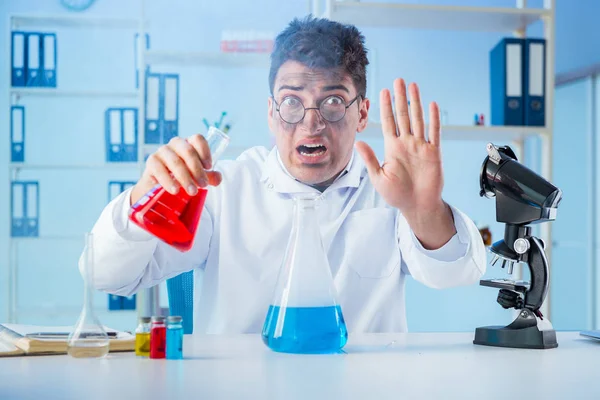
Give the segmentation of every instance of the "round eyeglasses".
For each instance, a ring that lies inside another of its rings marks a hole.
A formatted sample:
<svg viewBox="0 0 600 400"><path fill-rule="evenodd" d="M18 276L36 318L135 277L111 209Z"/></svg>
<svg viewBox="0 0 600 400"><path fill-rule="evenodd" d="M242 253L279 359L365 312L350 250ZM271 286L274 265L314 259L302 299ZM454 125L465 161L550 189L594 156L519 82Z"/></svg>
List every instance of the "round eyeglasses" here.
<svg viewBox="0 0 600 400"><path fill-rule="evenodd" d="M279 114L282 120L290 124L296 124L300 122L304 119L307 110L318 110L322 118L329 122L337 122L341 120L345 117L346 111L360 96L359 94L347 104L341 96L333 95L324 99L319 105L319 107L305 108L302 102L296 96L285 96L279 105L273 96L273 100L276 106L276 110Z"/></svg>

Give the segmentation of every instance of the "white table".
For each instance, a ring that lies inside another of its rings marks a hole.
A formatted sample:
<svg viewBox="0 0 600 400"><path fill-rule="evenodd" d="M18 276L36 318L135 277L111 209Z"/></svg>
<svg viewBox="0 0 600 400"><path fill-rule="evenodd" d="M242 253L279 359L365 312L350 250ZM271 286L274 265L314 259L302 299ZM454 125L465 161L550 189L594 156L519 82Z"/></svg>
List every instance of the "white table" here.
<svg viewBox="0 0 600 400"><path fill-rule="evenodd" d="M345 348L346 354L324 355L295 355L275 353L266 348L258 335L220 336L186 336L184 343L184 360L153 360L136 358L132 353L112 354L101 360L73 359L67 356L43 356L0 359L0 399L175 399L328 399L560 399L600 399L600 343L579 336L578 332L558 332L559 347L551 350L524 350L472 345L473 333L425 333L353 335Z"/></svg>

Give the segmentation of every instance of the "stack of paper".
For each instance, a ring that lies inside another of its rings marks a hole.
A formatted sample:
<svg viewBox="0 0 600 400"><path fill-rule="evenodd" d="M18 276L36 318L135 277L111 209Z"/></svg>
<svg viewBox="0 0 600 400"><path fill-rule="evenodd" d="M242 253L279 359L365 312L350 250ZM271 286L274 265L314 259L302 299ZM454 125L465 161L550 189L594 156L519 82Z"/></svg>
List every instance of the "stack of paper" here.
<svg viewBox="0 0 600 400"><path fill-rule="evenodd" d="M63 354L67 354L67 338L73 327L46 327L30 325L0 324L0 357L5 356ZM109 352L116 352L133 351L135 348L135 336L127 332L118 332L109 328L104 328L109 335Z"/></svg>

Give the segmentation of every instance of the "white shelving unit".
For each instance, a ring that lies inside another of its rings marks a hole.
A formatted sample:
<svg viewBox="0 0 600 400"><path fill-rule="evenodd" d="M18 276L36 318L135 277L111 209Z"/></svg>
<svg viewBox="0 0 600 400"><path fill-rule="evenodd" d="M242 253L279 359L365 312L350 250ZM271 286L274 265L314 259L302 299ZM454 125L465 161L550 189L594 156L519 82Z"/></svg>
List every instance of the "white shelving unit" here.
<svg viewBox="0 0 600 400"><path fill-rule="evenodd" d="M13 29L22 29L41 28L45 29L50 28L69 28L88 29L92 28L117 29L138 29L140 26L140 20L131 18L109 17L80 16L60 15L19 15L15 14L10 17L10 24Z"/></svg>
<svg viewBox="0 0 600 400"><path fill-rule="evenodd" d="M451 31L496 32L525 38L527 28L533 23L541 21L544 26L544 36L546 43L545 115L546 119L546 127L496 126L442 126L442 140L483 140L498 143L509 142L522 162L524 158L524 141L527 137L536 136L541 139L541 174L552 182L552 149L555 73L554 59L555 51L555 0L544 0L543 8L527 8L527 0L515 0L515 7L510 8L459 6L449 6L372 2L325 0L324 9L322 0L312 0L312 13L341 22L355 25L359 28L370 27ZM380 124L370 122L367 130L358 135L358 139L373 139L382 138ZM540 226L541 238L547 243L552 243L551 224L547 223ZM550 290L542 309L543 314L550 318ZM552 246L547 246L546 252L551 269Z"/></svg>
<svg viewBox="0 0 600 400"><path fill-rule="evenodd" d="M11 50L11 32L17 30L35 30L64 28L75 29L92 29L96 30L111 29L120 29L139 30L143 26L141 20L107 17L28 15L12 15L9 19L7 38L8 38L7 49ZM9 105L17 105L22 98L32 97L54 98L74 97L84 99L94 98L133 99L141 99L139 103L143 105L143 99L139 90L119 91L85 90L67 90L59 88L31 87L12 87L9 83L8 94ZM82 235L44 235L36 237L12 237L10 233L10 222L8 228L8 269L8 290L3 291L6 302L9 322L17 322L18 304L17 306L19 275L17 247L19 243L38 241L82 241ZM26 162L8 162L8 182L5 188L10 188L11 181L18 180L21 172L27 170L65 171L70 170L128 170L141 171L144 162L130 163L69 164L38 164ZM138 143L142 143L143 133L142 129L138 129ZM9 74L11 70L11 56L7 60ZM10 119L5 125L10 133ZM11 221L10 207L8 213L8 221ZM142 117L138 126L144 126ZM97 312L105 312L104 307ZM61 312L58 308L53 312ZM128 312L133 318L134 313ZM9 75L8 81L12 81Z"/></svg>
<svg viewBox="0 0 600 400"><path fill-rule="evenodd" d="M138 98L138 91L101 91L79 90L67 90L48 88L10 88L10 94L18 99L24 97L72 97L95 98Z"/></svg>
<svg viewBox="0 0 600 400"><path fill-rule="evenodd" d="M387 27L438 30L490 31L495 32L511 32L519 30L543 18L551 17L552 11L548 9L507 8L489 7L455 6L385 3L363 3L359 2L327 0L326 16L331 19L363 27Z"/></svg>
<svg viewBox="0 0 600 400"><path fill-rule="evenodd" d="M15 237L11 239L16 242L40 241L73 241L82 240L82 235L42 235L44 236L30 237Z"/></svg>
<svg viewBox="0 0 600 400"><path fill-rule="evenodd" d="M73 97L85 99L98 98L138 99L138 163L123 162L90 164L43 164L12 162L8 164L9 177L8 188L12 180L18 180L20 173L25 170L52 170L57 171L80 170L136 170L143 172L145 155L155 151L160 145L144 145L145 127L145 79L140 78L138 90L118 91L87 90L83 89L68 90L59 88L17 87L8 86L9 105L18 104L20 100L26 97L64 98ZM138 46L136 57L138 66L167 65L183 66L188 65L199 65L223 68L269 68L269 54L204 52L177 52L154 50L146 50ZM147 31L148 25L144 18L145 4L141 0L140 19L101 17L26 15L14 15L10 17L7 49L11 48L10 31L22 29L54 29L58 28L81 29L122 29L135 30L142 38ZM9 321L16 322L17 306L18 270L17 243L37 241L72 241L81 240L81 235L46 235L35 237L12 237L9 232L7 236L9 241L8 262L8 289L5 293ZM150 315L159 309L159 287L138 292L137 310L139 314ZM246 148L231 144L226 151L224 157L235 157ZM11 70L10 57L8 57L8 72ZM10 120L7 127L10 129ZM9 209L9 222L11 218ZM146 68L138 68L142 71Z"/></svg>
<svg viewBox="0 0 600 400"><path fill-rule="evenodd" d="M522 126L491 126L443 125L441 133L442 140L477 141L483 140L495 142L521 142L527 138L542 135L551 135L546 128L540 129L536 127ZM357 139L383 139L381 123L375 122L369 122L367 128L362 132L357 134ZM427 124L425 127L426 133L429 128Z"/></svg>
<svg viewBox="0 0 600 400"><path fill-rule="evenodd" d="M23 170L71 170L75 169L80 170L108 170L112 169L119 170L130 170L138 166L135 164L124 162L93 164L34 164L10 162L9 165L9 170L17 172Z"/></svg>

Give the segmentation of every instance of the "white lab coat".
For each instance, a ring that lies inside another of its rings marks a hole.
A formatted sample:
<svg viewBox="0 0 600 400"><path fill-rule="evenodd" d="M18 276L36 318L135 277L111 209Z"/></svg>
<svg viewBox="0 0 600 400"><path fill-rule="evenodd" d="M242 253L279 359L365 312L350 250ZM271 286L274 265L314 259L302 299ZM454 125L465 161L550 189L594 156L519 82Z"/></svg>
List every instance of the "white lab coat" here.
<svg viewBox="0 0 600 400"><path fill-rule="evenodd" d="M295 180L284 168L276 150L257 147L245 151L236 161L220 161L216 168L223 173L223 183L217 187L210 187L193 248L188 252L182 253L160 241L127 220L131 190L123 193L107 205L93 229L95 249L95 285L97 289L120 295L129 295L189 270L202 271L195 274L194 307L194 333L260 333L269 306L291 229L293 212L292 194L319 191ZM323 199L318 208L320 226L340 304L350 332L403 332L407 330L404 287L407 273L429 287L442 288L475 284L485 272L486 264L485 248L477 227L465 214L452 207L457 233L446 245L436 250L424 250L399 211L387 205L371 184L362 159L355 152L351 161L342 175L320 195Z"/></svg>

